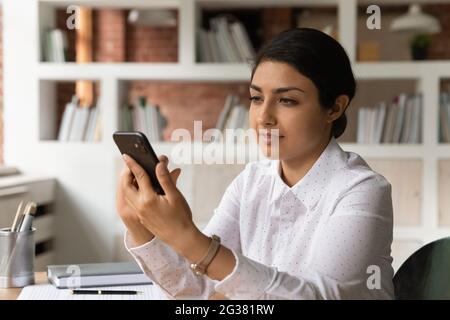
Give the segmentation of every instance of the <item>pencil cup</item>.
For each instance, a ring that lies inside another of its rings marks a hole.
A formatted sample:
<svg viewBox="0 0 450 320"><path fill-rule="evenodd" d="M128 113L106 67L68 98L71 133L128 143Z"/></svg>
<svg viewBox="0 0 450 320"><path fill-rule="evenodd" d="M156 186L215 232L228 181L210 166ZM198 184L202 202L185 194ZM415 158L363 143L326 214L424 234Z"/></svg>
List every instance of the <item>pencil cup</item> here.
<svg viewBox="0 0 450 320"><path fill-rule="evenodd" d="M34 227L30 230L19 232L11 232L11 228L0 229L0 288L23 287L27 285L34 284L34 265L35 249L34 234L36 229Z"/></svg>

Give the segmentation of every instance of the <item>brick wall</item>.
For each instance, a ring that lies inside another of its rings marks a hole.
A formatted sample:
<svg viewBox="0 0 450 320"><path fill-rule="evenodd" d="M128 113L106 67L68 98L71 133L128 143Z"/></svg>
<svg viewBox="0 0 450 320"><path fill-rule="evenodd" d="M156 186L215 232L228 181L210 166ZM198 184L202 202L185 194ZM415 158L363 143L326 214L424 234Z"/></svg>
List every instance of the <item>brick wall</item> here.
<svg viewBox="0 0 450 320"><path fill-rule="evenodd" d="M135 62L178 62L178 26L170 27L154 27L137 25L127 24L126 31L126 61ZM178 11L176 11L177 20L178 22Z"/></svg>
<svg viewBox="0 0 450 320"><path fill-rule="evenodd" d="M168 122L164 135L164 140L169 140L173 130L179 128L184 128L189 130L193 135L193 130L194 120L202 120L202 126L203 130L214 128L217 120L222 109L227 94L239 94L242 104L248 104L248 84L244 83L214 83L208 82L184 83L145 81L131 81L129 87L128 103L134 103L139 96L146 96L149 103L159 105L162 115L166 118Z"/></svg>
<svg viewBox="0 0 450 320"><path fill-rule="evenodd" d="M261 19L263 36L264 42L272 38L279 33L285 30L289 29L293 27L295 23L293 17L291 8L270 8L262 11L262 15Z"/></svg>
<svg viewBox="0 0 450 320"><path fill-rule="evenodd" d="M106 9L101 10L95 10L93 16L93 36L94 60L98 62L121 62L125 61L126 53L126 18L124 10Z"/></svg>
<svg viewBox="0 0 450 320"><path fill-rule="evenodd" d="M432 41L429 50L429 59L450 59L450 4L435 4L433 5L428 5L424 7L424 11L428 12L438 18L441 24L442 32L438 34L432 36Z"/></svg>

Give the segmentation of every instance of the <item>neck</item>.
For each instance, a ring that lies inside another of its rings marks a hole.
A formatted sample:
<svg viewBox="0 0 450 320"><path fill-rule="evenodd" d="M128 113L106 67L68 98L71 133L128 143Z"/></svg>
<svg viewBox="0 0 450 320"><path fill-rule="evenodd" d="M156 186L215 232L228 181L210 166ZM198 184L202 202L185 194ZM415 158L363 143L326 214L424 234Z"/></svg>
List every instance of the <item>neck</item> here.
<svg viewBox="0 0 450 320"><path fill-rule="evenodd" d="M282 160L280 161L281 169L281 177L286 184L290 187L294 185L303 178L312 167L317 160L325 149L330 141L329 139L325 139L318 144L312 149L298 157Z"/></svg>

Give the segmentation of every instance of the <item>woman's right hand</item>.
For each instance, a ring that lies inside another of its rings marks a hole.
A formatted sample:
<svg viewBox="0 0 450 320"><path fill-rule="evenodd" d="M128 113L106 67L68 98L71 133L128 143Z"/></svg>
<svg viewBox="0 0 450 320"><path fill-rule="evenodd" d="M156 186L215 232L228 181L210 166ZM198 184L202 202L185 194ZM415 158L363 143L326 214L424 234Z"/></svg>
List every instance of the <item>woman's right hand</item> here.
<svg viewBox="0 0 450 320"><path fill-rule="evenodd" d="M131 203L125 196L124 191L125 187L132 185L137 188L137 184L133 175L127 165L125 164L121 173L118 185L116 199L116 207L120 217L127 229L136 247L148 242L154 238L154 235L142 225L137 215L136 210ZM175 185L180 173L180 169L176 169L169 173ZM163 161L168 161L167 157L161 155L158 160Z"/></svg>

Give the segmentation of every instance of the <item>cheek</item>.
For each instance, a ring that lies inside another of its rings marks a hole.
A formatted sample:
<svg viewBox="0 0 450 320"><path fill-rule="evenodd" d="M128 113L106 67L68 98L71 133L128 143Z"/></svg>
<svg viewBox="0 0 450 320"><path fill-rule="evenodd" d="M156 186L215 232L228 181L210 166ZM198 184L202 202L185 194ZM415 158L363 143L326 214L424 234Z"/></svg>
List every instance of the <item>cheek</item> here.
<svg viewBox="0 0 450 320"><path fill-rule="evenodd" d="M282 126L286 134L289 138L286 142L290 144L296 144L307 145L310 143L315 143L316 140L321 138L326 125L324 113L313 109L307 109L305 108L294 113L288 114L284 118L283 124Z"/></svg>
<svg viewBox="0 0 450 320"><path fill-rule="evenodd" d="M254 107L250 107L249 112L249 127L253 129L256 129L257 127L257 114Z"/></svg>
<svg viewBox="0 0 450 320"><path fill-rule="evenodd" d="M291 112L286 112L283 118L283 123L284 123L283 127L285 127L287 131L291 132L301 132L306 133L317 130L318 128L322 127L323 118L319 112L312 112L306 108L302 109L294 110Z"/></svg>

